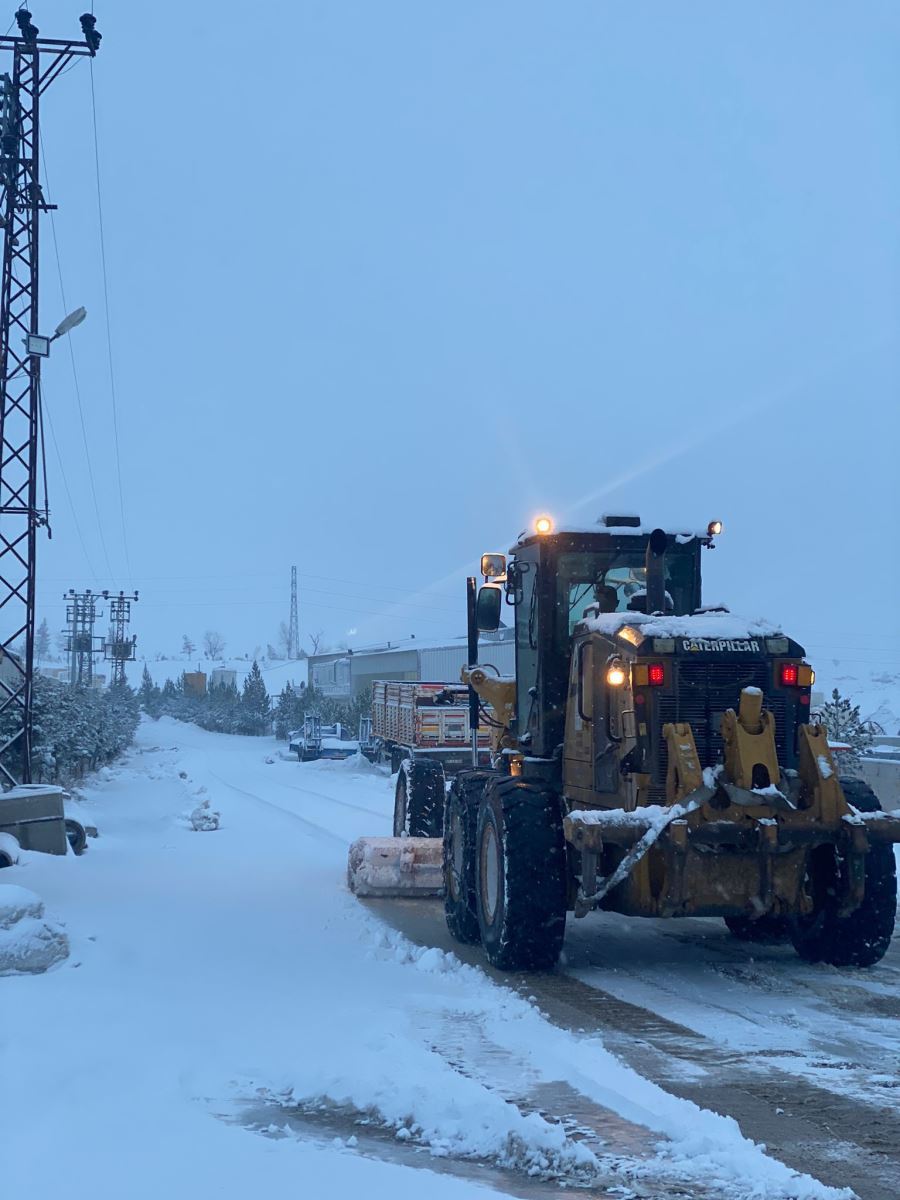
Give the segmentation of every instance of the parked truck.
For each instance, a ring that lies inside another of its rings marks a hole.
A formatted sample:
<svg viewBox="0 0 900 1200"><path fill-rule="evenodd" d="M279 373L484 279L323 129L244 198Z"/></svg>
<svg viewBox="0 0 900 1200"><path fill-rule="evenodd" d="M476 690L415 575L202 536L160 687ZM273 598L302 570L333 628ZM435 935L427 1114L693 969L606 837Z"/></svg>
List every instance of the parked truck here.
<svg viewBox="0 0 900 1200"><path fill-rule="evenodd" d="M349 738L340 722L329 724L323 724L320 717L314 714L307 714L304 719L304 727L288 733L289 752L296 754L300 763L321 759L341 759L351 757L360 751L360 742Z"/></svg>
<svg viewBox="0 0 900 1200"><path fill-rule="evenodd" d="M441 835L446 781L462 769L472 766L472 742L469 718L469 690L464 685L439 682L374 681L371 723L371 752L376 761L390 762L392 773L397 773L393 828L394 836L437 837ZM487 763L490 751L488 729L479 732L479 751Z"/></svg>

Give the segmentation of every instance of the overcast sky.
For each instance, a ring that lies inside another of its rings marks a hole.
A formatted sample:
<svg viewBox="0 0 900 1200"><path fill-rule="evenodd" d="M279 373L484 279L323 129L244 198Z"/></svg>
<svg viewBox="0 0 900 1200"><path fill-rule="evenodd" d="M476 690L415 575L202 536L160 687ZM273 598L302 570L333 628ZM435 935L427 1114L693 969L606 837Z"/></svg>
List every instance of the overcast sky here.
<svg viewBox="0 0 900 1200"><path fill-rule="evenodd" d="M276 0L261 6L206 0L181 8L96 2L103 45L95 67L124 509L120 512L103 312L88 66L84 61L54 85L44 104L44 137L68 309L87 304L89 320L72 335L97 500L94 504L67 348L58 342L45 369L46 400L65 473L48 445L53 541L39 544L40 614L60 628L67 587L140 588L134 624L142 651L170 650L214 627L236 654L271 641L288 612L290 564L301 571L301 629L358 646L385 637L463 632L462 578L482 550L501 548L540 510L585 525L605 510L626 508L662 525L723 519L727 531L707 562L707 599L781 620L813 655L900 665L897 599L900 156L900 12L895 3L670 3ZM43 226L42 323L51 329L62 313L49 219ZM33 17L46 37L78 33L76 6L35 0Z"/></svg>

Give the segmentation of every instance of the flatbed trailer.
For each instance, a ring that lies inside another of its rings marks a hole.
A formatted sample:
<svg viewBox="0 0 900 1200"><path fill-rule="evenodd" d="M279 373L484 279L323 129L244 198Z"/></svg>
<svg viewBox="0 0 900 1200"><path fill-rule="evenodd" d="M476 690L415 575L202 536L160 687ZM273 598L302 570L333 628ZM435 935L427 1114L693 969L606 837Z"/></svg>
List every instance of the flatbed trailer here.
<svg viewBox="0 0 900 1200"><path fill-rule="evenodd" d="M464 685L439 682L400 681L374 681L371 725L372 749L376 761L390 762L392 773L397 773L394 825L394 836L440 837L441 833L445 783L459 771L472 766L472 745L469 715L469 689ZM486 765L490 757L490 738L488 729L480 729L478 737L479 757Z"/></svg>

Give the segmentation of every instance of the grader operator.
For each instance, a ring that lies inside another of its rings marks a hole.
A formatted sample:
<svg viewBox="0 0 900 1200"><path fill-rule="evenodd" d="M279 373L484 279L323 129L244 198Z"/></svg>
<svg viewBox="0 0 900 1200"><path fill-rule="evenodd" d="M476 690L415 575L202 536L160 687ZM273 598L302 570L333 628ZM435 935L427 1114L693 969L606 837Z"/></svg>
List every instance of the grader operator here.
<svg viewBox="0 0 900 1200"><path fill-rule="evenodd" d="M875 794L860 780L839 779L823 728L810 720L810 690L815 676L802 648L777 626L701 606L701 554L722 530L717 521L701 532L652 530L633 516L608 516L593 528L557 530L545 517L505 555L482 556L484 583L470 609L470 622L482 631L498 628L503 598L515 611L516 679L500 680L471 664L462 677L497 713L492 768L461 771L446 794L442 856L444 902L448 927L458 941L482 944L490 962L501 969L549 969L559 958L568 911L580 918L596 909L649 917L722 916L737 937L789 936L801 958L840 965L871 966L883 956L892 936L897 901L893 842L900 841L900 816L883 814ZM417 849L409 838L402 848L408 864L415 864ZM422 858L434 861L436 846L423 840Z"/></svg>

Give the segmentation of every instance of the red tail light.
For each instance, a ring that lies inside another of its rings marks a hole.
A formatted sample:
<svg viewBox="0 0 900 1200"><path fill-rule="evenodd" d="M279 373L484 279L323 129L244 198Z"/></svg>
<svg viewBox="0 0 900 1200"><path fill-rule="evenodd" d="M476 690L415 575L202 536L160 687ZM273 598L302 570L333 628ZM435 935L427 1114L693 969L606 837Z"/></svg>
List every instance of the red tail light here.
<svg viewBox="0 0 900 1200"><path fill-rule="evenodd" d="M651 663L648 669L648 681L651 686L660 686L664 684L665 678L665 674L664 665L660 663Z"/></svg>
<svg viewBox="0 0 900 1200"><path fill-rule="evenodd" d="M782 686L798 686L798 665L790 663L782 663L780 670L780 680Z"/></svg>

